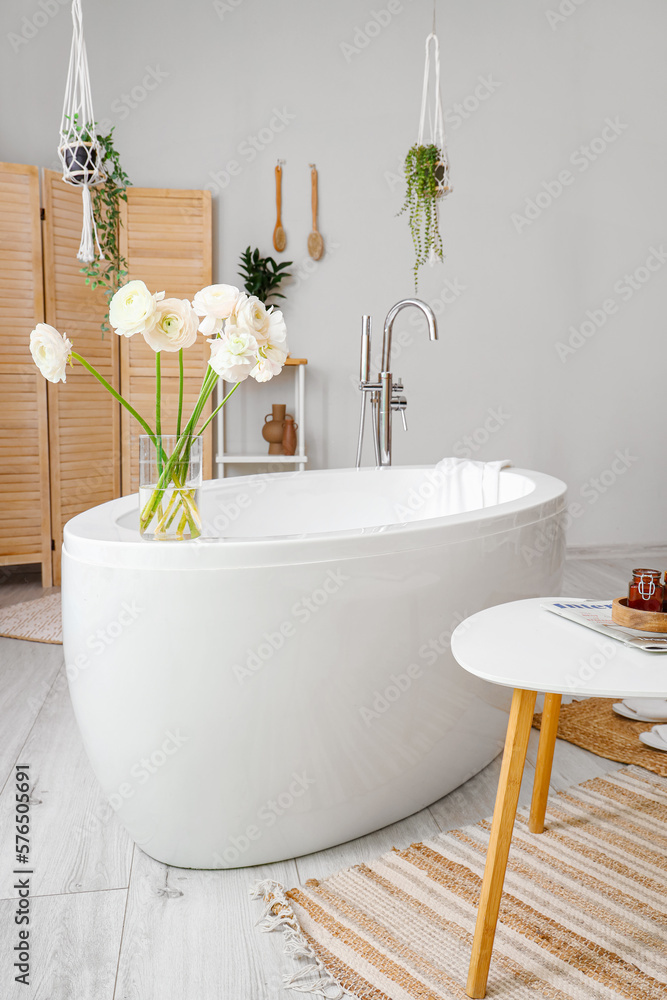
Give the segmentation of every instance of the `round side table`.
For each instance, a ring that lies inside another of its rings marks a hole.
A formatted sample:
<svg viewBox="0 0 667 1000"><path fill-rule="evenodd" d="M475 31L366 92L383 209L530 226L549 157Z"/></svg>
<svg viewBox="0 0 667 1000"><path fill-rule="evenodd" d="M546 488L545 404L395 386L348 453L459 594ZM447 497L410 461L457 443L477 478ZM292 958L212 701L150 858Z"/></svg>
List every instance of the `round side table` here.
<svg viewBox="0 0 667 1000"><path fill-rule="evenodd" d="M540 607L547 600L575 601L571 598L538 598L500 605L475 614L460 624L453 634L451 644L454 657L465 670L485 680L514 689L476 923L466 993L470 998L484 998L486 988L506 869L537 693L546 693L529 820L529 831L540 834L543 830L562 694L602 697L667 697L667 654L632 649L621 642L563 618Z"/></svg>

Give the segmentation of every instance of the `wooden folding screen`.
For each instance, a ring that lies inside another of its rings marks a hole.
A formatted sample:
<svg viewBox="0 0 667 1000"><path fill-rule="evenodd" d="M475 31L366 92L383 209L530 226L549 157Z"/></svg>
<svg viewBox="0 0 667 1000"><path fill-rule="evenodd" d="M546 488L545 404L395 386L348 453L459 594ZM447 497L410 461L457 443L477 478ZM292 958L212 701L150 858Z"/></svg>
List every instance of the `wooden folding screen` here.
<svg viewBox="0 0 667 1000"><path fill-rule="evenodd" d="M211 196L209 191L140 188L131 187L122 211L121 250L128 263L128 280L140 278L154 291L164 291L167 298L193 298L195 292L212 282L211 227ZM121 340L121 386L124 397L154 426L155 354L140 336ZM124 409L121 416L122 436L122 494L134 492L138 489L138 438L141 430ZM162 434L175 433L178 392L178 354L162 352ZM189 415L198 396L210 349L201 335L197 344L184 352L185 372L184 413ZM204 478L212 477L212 426L205 432L204 453ZM205 413L210 413L210 401Z"/></svg>
<svg viewBox="0 0 667 1000"><path fill-rule="evenodd" d="M40 202L38 167L0 162L0 566L41 562L43 585L51 585L51 540L49 494L47 407L46 383L35 367L29 352L29 334L35 324L44 320Z"/></svg>
<svg viewBox="0 0 667 1000"><path fill-rule="evenodd" d="M121 407L80 364L68 369L66 384L49 385L35 368L29 353L29 331L41 320L66 333L78 351L153 424L155 354L139 336L120 342L116 334L100 332L107 305L103 290L87 287L76 256L81 235L82 207L80 190L64 184L59 173L43 171L41 203L37 167L0 163L0 566L41 562L43 584L60 583L60 556L64 523L82 511L120 495L137 490L139 427ZM129 264L129 278L142 278L153 291L164 290L168 297L191 298L198 289L211 283L211 196L205 191L129 188L127 205L123 205L122 251ZM202 337L186 354L185 412L189 414L199 391L210 349ZM178 355L163 353L163 433L173 432L177 405ZM211 428L205 439L204 476L212 476Z"/></svg>
<svg viewBox="0 0 667 1000"><path fill-rule="evenodd" d="M120 426L119 403L79 364L67 371L67 384L48 385L52 535L54 542L54 583L60 583L60 555L64 522L82 511L120 495ZM101 325L106 309L106 300L102 289L91 290L85 283L77 256L81 234L82 202L80 189L65 184L58 172L45 170L43 176L45 293L47 322L68 335L76 351L86 358L117 390L119 386L119 360L118 337L113 333L102 334Z"/></svg>

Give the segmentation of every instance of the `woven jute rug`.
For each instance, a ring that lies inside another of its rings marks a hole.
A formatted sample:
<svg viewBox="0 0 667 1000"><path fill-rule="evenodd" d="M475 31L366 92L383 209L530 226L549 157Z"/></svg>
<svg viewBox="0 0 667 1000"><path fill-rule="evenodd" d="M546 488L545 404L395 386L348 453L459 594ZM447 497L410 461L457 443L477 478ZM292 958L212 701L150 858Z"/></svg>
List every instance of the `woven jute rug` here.
<svg viewBox="0 0 667 1000"><path fill-rule="evenodd" d="M562 706L559 720L558 737L592 752L601 757L626 764L638 765L667 778L667 752L651 749L639 740L639 733L650 731L654 724L625 719L615 713L611 707L617 699L592 698ZM541 724L541 715L534 716L533 725L539 729Z"/></svg>
<svg viewBox="0 0 667 1000"><path fill-rule="evenodd" d="M519 812L506 879L487 993L490 1000L665 1000L667 993L667 780L635 766L590 781L551 798L545 832L538 836L527 831L527 809ZM261 929L284 931L286 948L299 964L295 972L285 977L285 986L334 999L348 994L363 1000L463 1000L490 825L487 821L409 847L286 892L277 882L263 881L253 891L266 902Z"/></svg>
<svg viewBox="0 0 667 1000"><path fill-rule="evenodd" d="M61 594L57 592L37 599L0 609L0 636L5 637L30 640L45 643L62 644Z"/></svg>

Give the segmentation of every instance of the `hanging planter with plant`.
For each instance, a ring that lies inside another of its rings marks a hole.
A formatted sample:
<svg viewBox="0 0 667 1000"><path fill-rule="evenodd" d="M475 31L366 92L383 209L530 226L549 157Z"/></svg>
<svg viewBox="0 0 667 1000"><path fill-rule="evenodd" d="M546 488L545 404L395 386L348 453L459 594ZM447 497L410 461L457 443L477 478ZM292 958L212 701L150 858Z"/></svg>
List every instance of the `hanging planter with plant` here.
<svg viewBox="0 0 667 1000"><path fill-rule="evenodd" d="M63 170L63 180L68 184L81 187L83 200L83 222L81 242L77 256L82 262L89 263L95 258L95 245L102 256L94 217L90 189L104 182L103 152L96 133L85 42L83 34L81 0L72 0L73 32L68 73L60 131L58 151Z"/></svg>
<svg viewBox="0 0 667 1000"><path fill-rule="evenodd" d="M449 161L446 147L440 90L439 42L435 33L431 32L426 40L425 68L418 140L408 151L405 161L406 197L399 214L407 211L415 255L414 273L415 291L417 290L419 269L425 264L444 260L443 245L439 229L438 202L452 191ZM432 39L434 43L434 79L433 112L429 96L430 72L430 45ZM428 121L431 141L425 142L425 133L427 105L429 110Z"/></svg>

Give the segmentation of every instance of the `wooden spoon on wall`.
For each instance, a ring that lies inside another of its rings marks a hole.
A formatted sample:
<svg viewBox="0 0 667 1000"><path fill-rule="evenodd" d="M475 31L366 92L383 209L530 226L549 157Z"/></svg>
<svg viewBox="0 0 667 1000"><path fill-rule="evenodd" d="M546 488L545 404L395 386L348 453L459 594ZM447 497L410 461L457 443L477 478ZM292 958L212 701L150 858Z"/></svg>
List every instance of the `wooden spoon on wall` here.
<svg viewBox="0 0 667 1000"><path fill-rule="evenodd" d="M282 225L281 215L282 197L282 168L280 163L275 167L276 189L276 201L277 219L273 235L273 245L276 251L281 252L285 249L286 243L286 236L285 231Z"/></svg>
<svg viewBox="0 0 667 1000"><path fill-rule="evenodd" d="M318 260L322 257L324 250L324 246L323 239L317 228L318 198L318 178L317 171L314 164L311 164L312 213L312 232L309 234L307 243L309 255L314 259Z"/></svg>

